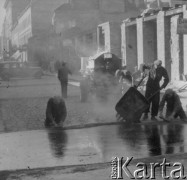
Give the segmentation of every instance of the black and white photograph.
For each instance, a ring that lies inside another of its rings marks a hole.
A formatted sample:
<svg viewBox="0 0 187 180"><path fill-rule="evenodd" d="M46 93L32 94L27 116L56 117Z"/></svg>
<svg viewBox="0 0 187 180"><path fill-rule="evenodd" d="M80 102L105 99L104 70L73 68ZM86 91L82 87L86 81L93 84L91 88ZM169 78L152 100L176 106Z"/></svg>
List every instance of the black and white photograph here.
<svg viewBox="0 0 187 180"><path fill-rule="evenodd" d="M163 180L168 179L187 179L187 0L0 0L0 180L72 180L151 179Z"/></svg>

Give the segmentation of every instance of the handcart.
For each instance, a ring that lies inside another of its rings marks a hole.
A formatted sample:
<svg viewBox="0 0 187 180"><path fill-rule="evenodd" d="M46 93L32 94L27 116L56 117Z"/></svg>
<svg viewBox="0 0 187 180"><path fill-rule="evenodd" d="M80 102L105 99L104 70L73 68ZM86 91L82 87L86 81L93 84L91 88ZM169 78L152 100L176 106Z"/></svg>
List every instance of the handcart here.
<svg viewBox="0 0 187 180"><path fill-rule="evenodd" d="M128 90L119 101L116 105L115 108L115 109L120 117L121 116L125 121L125 122L132 123L140 123L140 121L143 111L144 113L146 109L149 108L149 101L155 94L159 92L160 91L156 91L152 96L147 99L137 90L138 86L141 84L144 79L143 77L138 84L137 86L131 87Z"/></svg>

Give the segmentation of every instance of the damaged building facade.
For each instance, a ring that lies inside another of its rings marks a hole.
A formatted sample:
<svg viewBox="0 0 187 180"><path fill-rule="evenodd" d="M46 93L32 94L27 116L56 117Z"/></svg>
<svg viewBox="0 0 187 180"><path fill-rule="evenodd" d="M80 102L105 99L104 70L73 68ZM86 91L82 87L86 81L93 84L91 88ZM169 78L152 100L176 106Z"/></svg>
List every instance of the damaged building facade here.
<svg viewBox="0 0 187 180"><path fill-rule="evenodd" d="M54 24L55 32L61 36L63 43L68 49L67 53L63 53L69 56L64 59L72 59L77 63L76 67L80 67L81 58L92 56L100 52L110 52L115 54L122 59L123 65L127 65L128 69L133 72L138 68L141 63L151 63L156 59L161 59L169 74L171 81L185 80L185 76L187 73L187 63L185 59L186 55L186 34L178 34L178 25L180 20L186 17L186 6L181 6L186 3L182 1L174 1L170 0L166 1L156 1L152 4L153 1L145 3L145 1L137 3L135 0L133 3L130 1L118 1L115 6L111 6L111 2L103 0L97 1L88 1L84 2L84 0L74 1L73 0L67 5L63 5L56 10L54 16ZM142 10L147 8L152 10L141 15ZM121 9L120 13L115 11ZM136 7L133 10L130 6ZM156 9L150 8L152 6Z"/></svg>
<svg viewBox="0 0 187 180"><path fill-rule="evenodd" d="M16 59L21 53L21 61L31 61L39 59L43 61L68 61L78 72L81 67L81 58L87 58L95 55L100 52L110 52L115 54L122 59L123 65L127 65L128 69L132 72L142 63L150 63L157 59L161 59L169 74L172 81L185 79L187 72L187 34L178 32L179 22L187 17L186 5L174 8L176 4L185 4L185 1L163 0L115 0L115 2L112 0L58 0L54 1L48 0L15 0L6 0L5 7L6 11L6 15L3 28L3 41L2 45L5 52ZM152 9L151 12L140 14L146 9Z"/></svg>
<svg viewBox="0 0 187 180"><path fill-rule="evenodd" d="M159 59L163 61L163 64L166 68L169 74L171 81L185 80L187 72L187 30L185 24L185 20L187 17L187 12L186 5L173 8L164 8L161 10L155 11L151 13L144 14L136 18L132 18L124 20L121 26L121 32L122 36L121 43L121 50L123 62L132 72L135 67L139 67L140 64L145 63L153 63L154 60Z"/></svg>
<svg viewBox="0 0 187 180"><path fill-rule="evenodd" d="M116 54L121 58L121 52L120 48L121 44L121 31L120 26L123 19L133 16L137 16L141 12L141 8L145 8L144 4L144 0L135 1L125 0L115 0L117 1L109 0L71 0L70 2L59 7L54 11L53 21L54 30L59 37L62 41L64 49L67 49L66 53L64 53L62 59L68 61L80 70L81 66L81 60L86 59L91 56L95 55L101 51L107 51L112 52Z"/></svg>

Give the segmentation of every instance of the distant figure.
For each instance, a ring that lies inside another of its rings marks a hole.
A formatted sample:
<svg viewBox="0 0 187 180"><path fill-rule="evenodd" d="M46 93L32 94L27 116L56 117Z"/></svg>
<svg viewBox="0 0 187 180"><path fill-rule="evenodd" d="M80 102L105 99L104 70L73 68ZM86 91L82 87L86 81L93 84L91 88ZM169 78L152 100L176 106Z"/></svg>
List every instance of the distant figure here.
<svg viewBox="0 0 187 180"><path fill-rule="evenodd" d="M61 84L61 87L62 97L67 98L67 93L68 79L68 74L72 74L68 67L67 66L65 62L62 62L62 66L58 69L58 78Z"/></svg>
<svg viewBox="0 0 187 180"><path fill-rule="evenodd" d="M175 118L180 117L181 120L183 121L187 121L187 118L185 113L182 107L182 105L179 97L176 92L171 89L167 89L160 103L159 110L159 115L161 119L170 121ZM166 102L166 114L164 118L163 114L163 109Z"/></svg>
<svg viewBox="0 0 187 180"><path fill-rule="evenodd" d="M131 85L132 85L132 81L133 81L131 72L129 70L128 71L126 66L125 66L121 67L123 68L117 70L115 74L115 75L119 80L119 82L125 82Z"/></svg>
<svg viewBox="0 0 187 180"><path fill-rule="evenodd" d="M150 105L152 105L151 110L151 120L155 121L157 120L156 117L158 113L159 104L160 100L160 90L166 87L169 82L169 79L167 71L163 66L162 68L162 61L158 60L155 60L153 64L149 66L147 65L143 65L143 71L148 70L145 74L145 77L147 74L148 78L146 85L145 97L150 100L149 101ZM145 112L143 119L148 119L149 107ZM164 79L164 83L163 83L160 88L160 82L163 77ZM148 98L153 97L150 99Z"/></svg>
<svg viewBox="0 0 187 180"><path fill-rule="evenodd" d="M62 97L54 96L56 97L52 97L48 100L47 104L46 113L45 126L47 127L59 125L62 125L66 118L67 114L67 112L65 102L63 98Z"/></svg>
<svg viewBox="0 0 187 180"><path fill-rule="evenodd" d="M127 70L126 66L121 67L123 68L117 70L115 74L115 75L119 81L121 88L121 93L124 94L125 94L128 89L133 85L133 80L131 72L128 70Z"/></svg>

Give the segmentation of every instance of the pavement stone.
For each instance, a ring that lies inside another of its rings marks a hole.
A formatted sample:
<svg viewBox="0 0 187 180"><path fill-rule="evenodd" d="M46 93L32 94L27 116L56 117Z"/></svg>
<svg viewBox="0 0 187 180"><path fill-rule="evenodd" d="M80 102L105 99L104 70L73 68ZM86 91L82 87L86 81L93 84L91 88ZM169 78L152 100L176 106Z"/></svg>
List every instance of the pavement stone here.
<svg viewBox="0 0 187 180"><path fill-rule="evenodd" d="M0 126L0 132L7 132L25 130L40 129L44 128L43 124L45 117L45 111L48 99L54 95L61 96L61 89L60 84L55 77L45 77L44 79L38 80L30 79L32 80L20 80L11 82L11 86L8 88L4 87L0 88ZM68 86L68 97L65 101L67 106L68 112L68 116L63 126L77 125L81 125L90 123L109 122L114 121L115 117L111 114L115 111L113 110L113 105L102 107L102 105L95 104L89 101L85 103L81 103L79 95L81 90L78 88L79 82L70 82L71 86ZM108 116L104 117L105 113Z"/></svg>

